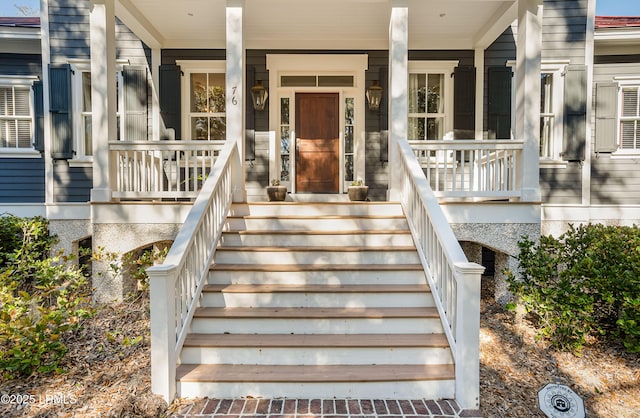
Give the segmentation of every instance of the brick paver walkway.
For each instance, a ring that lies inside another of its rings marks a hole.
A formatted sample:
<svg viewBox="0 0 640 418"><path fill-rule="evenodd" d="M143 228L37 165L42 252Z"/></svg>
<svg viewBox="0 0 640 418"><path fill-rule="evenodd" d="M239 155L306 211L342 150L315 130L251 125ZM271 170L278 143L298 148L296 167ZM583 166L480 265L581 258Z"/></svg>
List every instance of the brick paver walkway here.
<svg viewBox="0 0 640 418"><path fill-rule="evenodd" d="M204 398L182 407L180 411L170 416L177 418L194 418L198 417L219 418L241 418L248 417L271 418L291 418L334 417L338 418L355 417L373 418L378 417L406 417L455 418L464 417L473 418L482 417L479 411L462 410L454 400L380 400L358 399L229 399L210 399Z"/></svg>

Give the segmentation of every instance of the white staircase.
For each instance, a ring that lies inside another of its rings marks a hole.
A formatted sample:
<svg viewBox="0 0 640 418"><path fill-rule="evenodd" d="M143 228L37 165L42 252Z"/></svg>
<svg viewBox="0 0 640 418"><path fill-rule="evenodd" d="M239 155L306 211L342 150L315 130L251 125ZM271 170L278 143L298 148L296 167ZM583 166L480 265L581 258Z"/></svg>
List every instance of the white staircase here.
<svg viewBox="0 0 640 418"><path fill-rule="evenodd" d="M454 367L451 353L406 221L399 203L258 203L233 205L202 297L183 347L177 372L177 390L180 397L220 397L358 398L454 398Z"/></svg>

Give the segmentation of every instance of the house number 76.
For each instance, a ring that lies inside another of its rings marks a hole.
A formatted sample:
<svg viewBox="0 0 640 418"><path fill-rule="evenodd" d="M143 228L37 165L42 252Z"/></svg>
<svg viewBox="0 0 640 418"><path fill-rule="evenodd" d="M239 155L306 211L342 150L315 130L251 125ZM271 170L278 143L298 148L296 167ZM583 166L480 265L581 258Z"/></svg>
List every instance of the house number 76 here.
<svg viewBox="0 0 640 418"><path fill-rule="evenodd" d="M237 105L238 103L236 96L237 86L233 86L232 89L232 97L231 101L233 105Z"/></svg>

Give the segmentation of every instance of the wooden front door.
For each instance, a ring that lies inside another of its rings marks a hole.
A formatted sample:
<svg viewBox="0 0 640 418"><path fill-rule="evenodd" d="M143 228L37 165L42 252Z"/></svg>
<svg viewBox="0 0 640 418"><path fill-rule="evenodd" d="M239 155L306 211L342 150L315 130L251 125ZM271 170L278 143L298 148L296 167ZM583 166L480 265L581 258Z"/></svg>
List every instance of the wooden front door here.
<svg viewBox="0 0 640 418"><path fill-rule="evenodd" d="M296 93L296 100L296 174L296 192L325 193L339 193L339 133L340 129L339 106L339 95L335 93Z"/></svg>

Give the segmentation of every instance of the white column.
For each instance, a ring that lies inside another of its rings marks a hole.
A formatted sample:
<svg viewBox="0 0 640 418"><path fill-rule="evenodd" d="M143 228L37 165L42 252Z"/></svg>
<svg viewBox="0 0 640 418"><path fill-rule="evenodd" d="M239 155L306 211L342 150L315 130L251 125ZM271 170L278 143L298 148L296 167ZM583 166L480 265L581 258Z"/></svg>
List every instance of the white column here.
<svg viewBox="0 0 640 418"><path fill-rule="evenodd" d="M244 159L244 133L245 69L245 56L243 26L244 8L244 0L227 0L226 5L226 123L226 137L228 141L237 141L239 152L241 170L236 170L233 174L234 201L246 201Z"/></svg>
<svg viewBox="0 0 640 418"><path fill-rule="evenodd" d="M475 95L476 99L475 108L475 140L483 140L484 120L484 79L485 81L484 72L484 67L485 63L484 56L484 48L476 48L474 52L474 63L476 70L476 90Z"/></svg>
<svg viewBox="0 0 640 418"><path fill-rule="evenodd" d="M455 270L457 281L456 316L458 320L455 331L455 398L463 409L479 409L480 372L479 365L479 339L480 323L481 275L484 271L484 267L475 263L455 263Z"/></svg>
<svg viewBox="0 0 640 418"><path fill-rule="evenodd" d="M149 280L151 305L150 310L151 356L151 377L152 393L159 395L170 405L176 394L176 371L178 354L176 352L176 326L175 297L181 297L176 295L176 268L172 265L167 266L163 265L155 266L147 270Z"/></svg>
<svg viewBox="0 0 640 418"><path fill-rule="evenodd" d="M401 174L399 162L398 141L407 141L408 131L408 106L407 102L408 74L408 2L404 0L393 0L392 5L389 30L389 101L390 105L389 112L389 185L388 200L396 201L400 200Z"/></svg>
<svg viewBox="0 0 640 418"><path fill-rule="evenodd" d="M90 19L91 80L92 84L92 129L93 151L93 188L91 192L91 201L96 202L106 202L111 200L110 173L108 141L117 139L116 113L117 109L116 96L116 59L115 36L115 9L114 0L91 0Z"/></svg>
<svg viewBox="0 0 640 418"><path fill-rule="evenodd" d="M587 68L587 98L586 126L585 157L584 163L582 166L582 206L590 206L591 202L591 185L592 141L592 125L591 121L593 116L593 93L594 47L596 4L596 0L588 0L588 8L585 47L585 64Z"/></svg>
<svg viewBox="0 0 640 418"><path fill-rule="evenodd" d="M515 130L516 139L524 139L523 160L520 165L521 175L522 201L540 201L539 178L540 85L541 57L542 9L542 0L518 0L518 24L516 70L516 107Z"/></svg>
<svg viewBox="0 0 640 418"><path fill-rule="evenodd" d="M49 26L48 0L41 0L40 5L41 13L40 17L41 23L41 49L43 92L44 128L45 148L44 156L45 166L45 204L48 206L53 205L55 201L55 186L53 166L53 160L51 156L52 144L52 136L50 106L50 97L49 66L51 62L50 51Z"/></svg>
<svg viewBox="0 0 640 418"><path fill-rule="evenodd" d="M160 118L159 93L159 74L161 62L161 51L158 47L151 50L151 62L152 84L152 100L151 104L152 112L152 140L157 141L160 137Z"/></svg>

